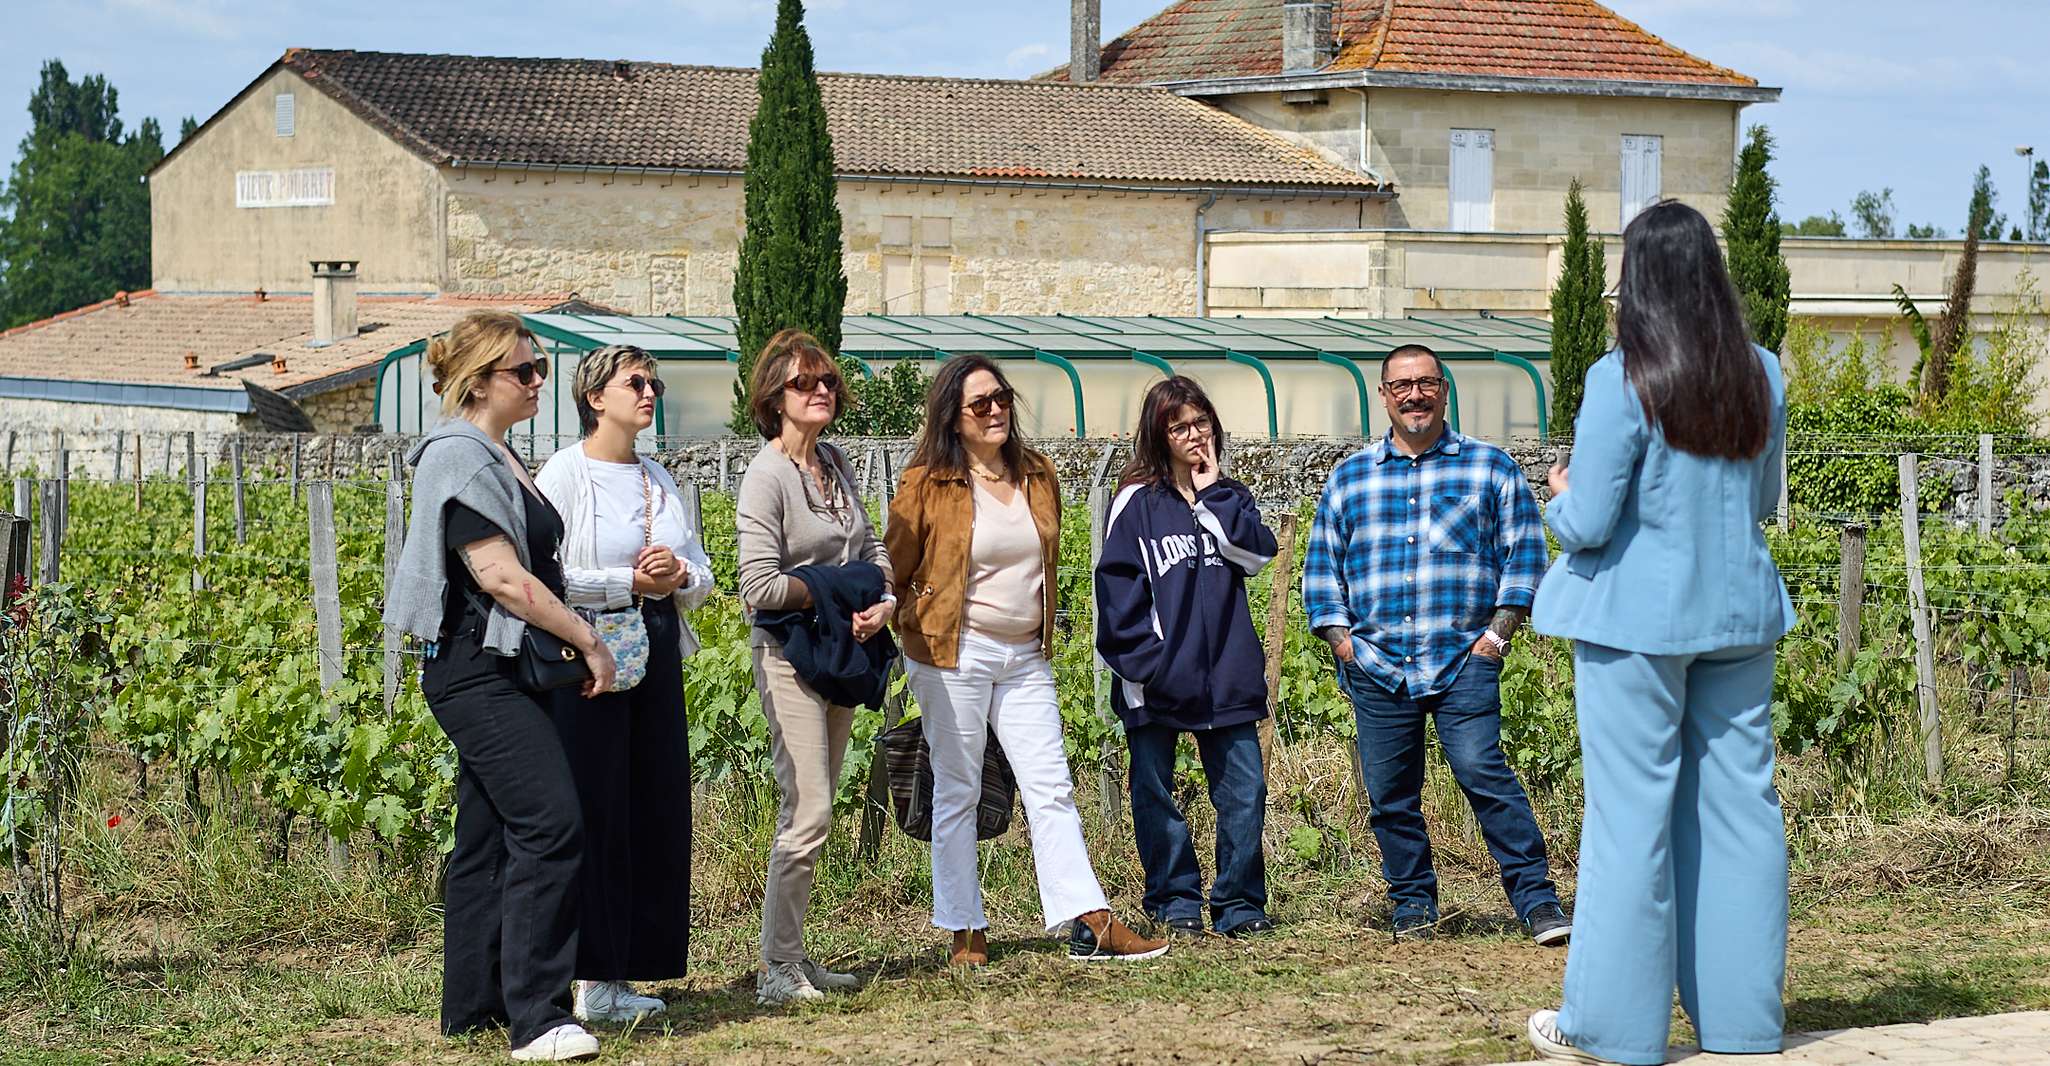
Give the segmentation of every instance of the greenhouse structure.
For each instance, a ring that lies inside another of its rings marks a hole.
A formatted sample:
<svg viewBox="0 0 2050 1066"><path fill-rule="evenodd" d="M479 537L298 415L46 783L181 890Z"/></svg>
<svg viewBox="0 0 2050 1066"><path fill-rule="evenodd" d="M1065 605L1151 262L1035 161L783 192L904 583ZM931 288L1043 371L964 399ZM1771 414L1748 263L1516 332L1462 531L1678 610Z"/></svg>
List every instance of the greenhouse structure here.
<svg viewBox="0 0 2050 1066"><path fill-rule="evenodd" d="M1129 437L1146 387L1162 376L1179 373L1199 380L1213 398L1228 433L1255 438L1378 436L1388 425L1376 388L1382 360L1394 349L1413 342L1429 346L1442 356L1453 384L1449 420L1461 432L1496 441L1549 434L1549 326L1544 320L1485 315L1394 319L1036 316L846 316L841 351L871 375L900 360L939 361L956 354L979 353L1001 361L1021 400L1020 425L1029 437ZM738 358L733 319L728 317L535 314L524 316L554 365L537 417L514 432L542 454L576 437L578 426L569 380L582 353L610 344L636 344L658 359L668 390L658 408L654 436L674 440L726 433ZM376 421L388 432L416 433L436 419L439 401L423 373L423 341L389 352L377 372Z"/></svg>

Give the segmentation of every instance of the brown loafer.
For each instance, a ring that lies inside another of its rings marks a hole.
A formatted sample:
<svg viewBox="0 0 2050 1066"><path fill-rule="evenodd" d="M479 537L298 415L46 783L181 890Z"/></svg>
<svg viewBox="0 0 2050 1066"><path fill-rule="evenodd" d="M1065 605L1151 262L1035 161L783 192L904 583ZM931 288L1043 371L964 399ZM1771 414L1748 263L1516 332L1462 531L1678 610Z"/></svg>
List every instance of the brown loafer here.
<svg viewBox="0 0 2050 1066"><path fill-rule="evenodd" d="M1069 943L1069 958L1080 961L1135 961L1157 957L1166 953L1170 949L1167 941L1141 937L1117 919L1107 910L1098 910L1081 915L1075 920Z"/></svg>
<svg viewBox="0 0 2050 1066"><path fill-rule="evenodd" d="M988 950L985 929L953 931L951 948L948 963L949 967L960 967L977 968L988 964Z"/></svg>

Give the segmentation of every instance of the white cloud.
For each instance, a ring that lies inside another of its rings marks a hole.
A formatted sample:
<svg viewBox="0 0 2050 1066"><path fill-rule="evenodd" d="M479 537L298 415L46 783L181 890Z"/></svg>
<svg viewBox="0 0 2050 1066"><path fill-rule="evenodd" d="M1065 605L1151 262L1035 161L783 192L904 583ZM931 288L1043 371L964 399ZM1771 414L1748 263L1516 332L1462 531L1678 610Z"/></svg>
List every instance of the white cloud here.
<svg viewBox="0 0 2050 1066"><path fill-rule="evenodd" d="M1008 70L1038 69L1055 55L1053 48L1045 43L1029 43L1013 49L1005 57L1004 62Z"/></svg>
<svg viewBox="0 0 2050 1066"><path fill-rule="evenodd" d="M1911 58L1822 49L1794 50L1778 44L1750 43L1726 46L1717 51L1718 60L1774 86L1786 88L1790 93L1805 92L1844 97L1942 96L1984 93L2010 87L2022 88L2028 76L2021 63L2009 57L1972 57L1917 54Z"/></svg>

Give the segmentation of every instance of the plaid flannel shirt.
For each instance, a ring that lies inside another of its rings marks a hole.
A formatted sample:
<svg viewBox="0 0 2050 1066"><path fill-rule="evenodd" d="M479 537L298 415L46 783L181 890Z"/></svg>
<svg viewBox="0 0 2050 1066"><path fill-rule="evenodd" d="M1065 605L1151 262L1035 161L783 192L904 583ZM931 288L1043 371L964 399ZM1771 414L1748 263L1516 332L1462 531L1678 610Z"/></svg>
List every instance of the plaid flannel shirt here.
<svg viewBox="0 0 2050 1066"><path fill-rule="evenodd" d="M1406 684L1412 699L1449 689L1498 605L1530 608L1548 556L1537 506L1521 468L1504 450L1448 429L1433 446L1414 459L1395 450L1389 437L1347 458L1334 470L1321 495L1310 532L1303 574L1303 591L1310 627L1345 626L1354 636L1359 663L1381 687L1393 693Z"/></svg>

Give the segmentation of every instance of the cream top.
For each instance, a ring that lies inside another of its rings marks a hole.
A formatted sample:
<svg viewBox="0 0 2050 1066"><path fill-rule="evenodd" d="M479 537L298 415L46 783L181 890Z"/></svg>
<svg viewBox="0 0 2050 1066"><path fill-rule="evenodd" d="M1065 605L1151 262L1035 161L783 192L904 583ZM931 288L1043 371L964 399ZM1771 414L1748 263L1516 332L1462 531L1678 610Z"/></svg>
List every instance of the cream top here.
<svg viewBox="0 0 2050 1066"><path fill-rule="evenodd" d="M1019 487L1009 505L1000 502L978 479L973 477L974 518L963 620L966 629L1010 644L1037 641L1042 631L1044 570L1040 543L1024 485Z"/></svg>

